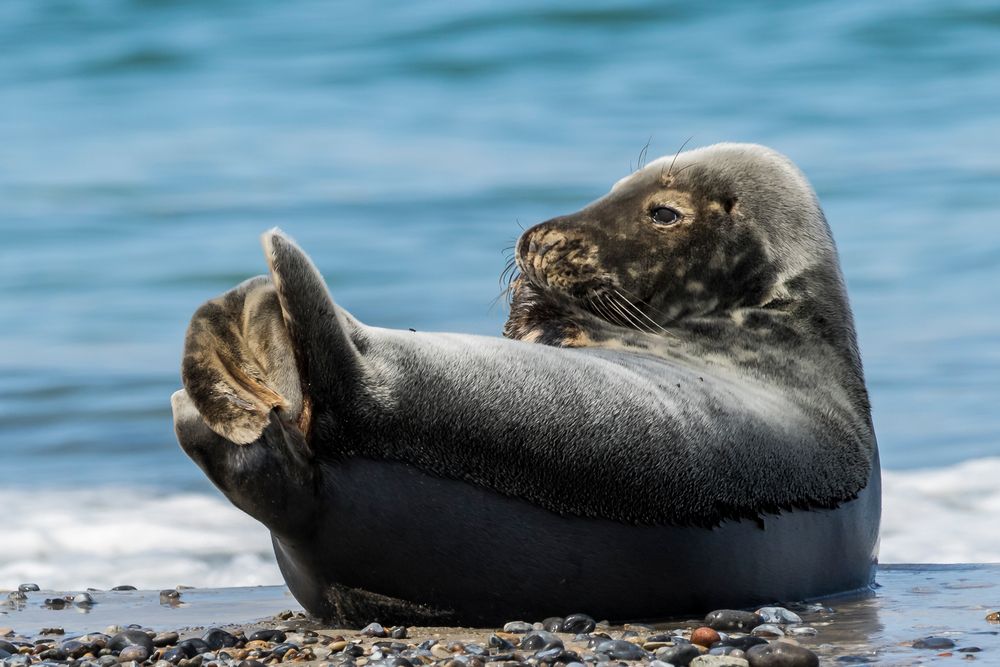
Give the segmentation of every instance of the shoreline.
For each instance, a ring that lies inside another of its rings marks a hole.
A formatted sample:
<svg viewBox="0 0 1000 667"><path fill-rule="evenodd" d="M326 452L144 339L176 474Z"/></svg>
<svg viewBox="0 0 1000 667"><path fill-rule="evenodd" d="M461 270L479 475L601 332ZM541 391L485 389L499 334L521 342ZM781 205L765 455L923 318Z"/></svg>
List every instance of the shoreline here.
<svg viewBox="0 0 1000 667"><path fill-rule="evenodd" d="M0 591L0 641L56 648L85 633L100 633L134 624L155 633L178 632L178 640L203 637L207 629L220 628L235 636L248 638L260 630L278 630L299 641L294 653L277 658L271 651L280 645L254 644L259 654L248 658L250 648L231 648L226 656L207 653L209 662L237 665L245 660L315 662L362 665L388 659L393 655L385 642L407 645L407 650L420 652L420 645L453 647L426 654L430 663L449 658L471 667L480 662L539 662L532 650L518 648L524 634L504 633L502 628L406 628L405 640L361 635L357 629L332 628L306 616L284 586L257 587L166 591L89 591L93 604L66 603L62 608L50 601L81 595L82 591L28 591L21 596L13 591ZM950 659L1000 661L1000 621L990 622L986 615L1000 610L1000 564L924 565L881 565L873 592L823 600L810 604L784 604L800 616L802 622L779 626L785 637L768 637L769 641L796 643L820 655L821 662L910 664ZM608 661L594 651L605 636L643 648L633 658L647 662L660 659L668 648L663 635L675 635L680 646L705 620L698 618L686 618L649 624L597 625L595 637L557 632L565 650L578 656L583 663ZM913 647L928 635L942 639L930 648ZM154 664L164 651L159 648L149 654L147 664ZM198 667L202 660L170 663L186 667ZM528 623L524 630L544 619L509 619ZM625 653L611 655L610 660L629 662ZM36 665L44 649L32 654ZM47 656L58 663L59 652ZM509 649L495 635L511 644ZM587 610L565 610L569 614Z"/></svg>

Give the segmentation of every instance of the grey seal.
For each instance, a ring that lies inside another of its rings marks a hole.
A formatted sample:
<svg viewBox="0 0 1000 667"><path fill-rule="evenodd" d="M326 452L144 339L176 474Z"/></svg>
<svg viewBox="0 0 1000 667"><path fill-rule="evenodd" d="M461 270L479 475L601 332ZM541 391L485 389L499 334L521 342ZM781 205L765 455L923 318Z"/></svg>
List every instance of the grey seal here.
<svg viewBox="0 0 1000 667"><path fill-rule="evenodd" d="M182 367L183 389L172 396L176 434L183 449L233 503L269 528L280 568L293 595L311 612L340 623L489 624L582 611L603 619L645 619L833 594L868 586L874 573L880 512L878 454L852 318L831 233L808 181L786 157L759 145L721 144L654 161L616 184L608 194L578 212L530 227L517 242L507 339L383 329L363 324L335 304L314 264L290 239L275 230L263 236L269 276L252 279L198 309L188 330Z"/></svg>

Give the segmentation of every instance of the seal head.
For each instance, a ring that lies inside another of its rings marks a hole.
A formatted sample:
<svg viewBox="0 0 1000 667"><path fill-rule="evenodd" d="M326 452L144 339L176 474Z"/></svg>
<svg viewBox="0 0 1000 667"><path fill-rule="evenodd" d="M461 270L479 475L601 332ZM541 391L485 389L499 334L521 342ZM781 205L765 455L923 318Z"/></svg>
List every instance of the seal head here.
<svg viewBox="0 0 1000 667"><path fill-rule="evenodd" d="M511 283L511 313L503 331L508 338L564 347L628 347L663 356L686 354L713 359L766 376L773 382L817 394L826 393L807 386L834 385L832 394L815 397L834 406L846 399L846 410L870 429L870 409L852 317L832 235L816 196L805 177L788 158L766 147L750 144L720 144L659 159L615 184L608 194L577 212L546 221L525 231L516 244L515 259L520 272ZM836 382L826 379L833 369Z"/></svg>

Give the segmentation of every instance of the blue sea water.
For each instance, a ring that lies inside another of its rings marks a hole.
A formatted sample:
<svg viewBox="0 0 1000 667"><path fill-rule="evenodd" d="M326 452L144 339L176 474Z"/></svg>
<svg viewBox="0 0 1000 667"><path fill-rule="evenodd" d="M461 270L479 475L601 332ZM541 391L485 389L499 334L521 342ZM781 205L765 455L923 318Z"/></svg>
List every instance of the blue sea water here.
<svg viewBox="0 0 1000 667"><path fill-rule="evenodd" d="M577 209L629 172L648 141L650 157L726 140L766 143L791 156L812 180L834 230L854 308L885 468L893 470L939 469L1000 454L1000 3L984 1L697 3L627 0L623 2L345 2L240 0L4 0L0 8L0 454L8 516L16 510L38 547L0 560L0 574L34 572L26 563L47 559L75 540L51 525L62 546L31 529L79 498L201 497L213 491L173 440L168 397L179 385L178 366L185 325L199 303L264 270L258 234L281 225L312 254L340 303L370 325L499 335L505 311L494 303L506 247L530 224ZM98 505L81 504L78 519L91 521Z"/></svg>

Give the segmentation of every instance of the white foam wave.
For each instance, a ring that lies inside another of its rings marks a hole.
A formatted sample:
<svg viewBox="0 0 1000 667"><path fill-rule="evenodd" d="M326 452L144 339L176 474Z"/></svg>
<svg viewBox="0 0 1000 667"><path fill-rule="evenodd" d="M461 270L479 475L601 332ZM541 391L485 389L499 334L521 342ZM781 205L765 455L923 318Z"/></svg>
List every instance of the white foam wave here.
<svg viewBox="0 0 1000 667"><path fill-rule="evenodd" d="M193 493L155 494L132 488L100 488L85 490L0 490L0 589L29 581L53 589L106 588L124 583L150 589L173 587L180 584L202 587L238 586L281 583L266 529L219 496Z"/></svg>
<svg viewBox="0 0 1000 667"><path fill-rule="evenodd" d="M971 460L943 468L883 472L883 513L880 561L885 563L896 562L925 562L946 563L969 562L1000 562L1000 456Z"/></svg>
<svg viewBox="0 0 1000 667"><path fill-rule="evenodd" d="M0 489L0 589L31 581L52 589L107 588L122 583L155 590L182 584L205 587L281 584L266 529L217 494L181 493L152 493L138 489L103 487L85 490L44 490ZM974 460L943 468L906 471L885 471L881 562L1000 562L1000 457Z"/></svg>

